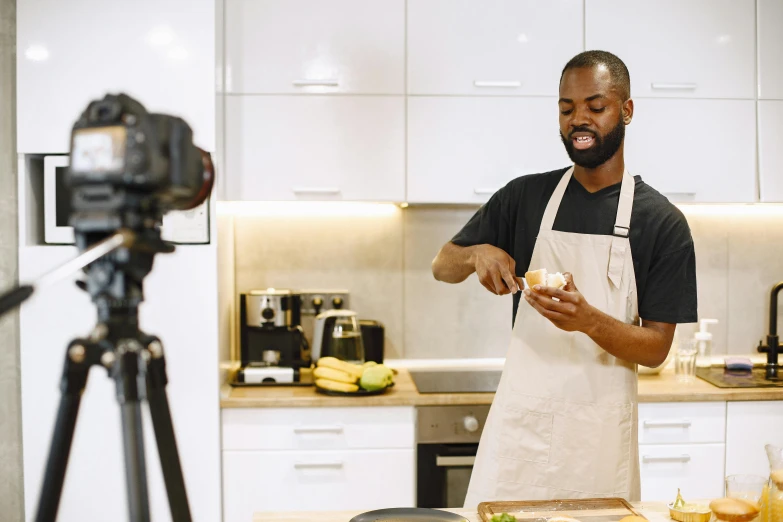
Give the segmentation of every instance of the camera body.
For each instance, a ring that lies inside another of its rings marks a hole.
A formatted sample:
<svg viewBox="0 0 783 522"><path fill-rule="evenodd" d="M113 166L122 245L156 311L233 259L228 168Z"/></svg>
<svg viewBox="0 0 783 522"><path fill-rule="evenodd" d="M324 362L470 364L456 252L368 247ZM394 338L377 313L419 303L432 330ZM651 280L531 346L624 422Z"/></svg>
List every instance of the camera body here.
<svg viewBox="0 0 783 522"><path fill-rule="evenodd" d="M112 232L121 227L137 230L159 225L163 215L170 210L186 210L195 207L204 201L211 191L214 177L210 156L192 143L192 130L184 120L173 116L149 113L139 102L123 94L106 96L89 104L73 127L71 138L70 166L65 180L73 194L71 223L76 234L83 232Z"/></svg>

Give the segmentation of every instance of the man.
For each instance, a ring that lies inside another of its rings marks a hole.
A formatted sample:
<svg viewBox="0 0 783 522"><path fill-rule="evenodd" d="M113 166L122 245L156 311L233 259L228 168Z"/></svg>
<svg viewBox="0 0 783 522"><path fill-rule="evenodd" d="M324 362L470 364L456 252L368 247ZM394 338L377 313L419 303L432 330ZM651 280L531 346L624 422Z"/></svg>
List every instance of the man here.
<svg viewBox="0 0 783 522"><path fill-rule="evenodd" d="M625 170L623 149L626 125L631 123L634 107L627 68L619 58L605 51L588 51L575 56L562 71L558 101L561 138L574 166L556 171L517 178L493 195L433 261L433 275L442 282L459 283L475 271L481 284L496 295L513 295L514 327L501 381L482 436L465 505L471 509L480 501L600 497L615 496L638 501L640 494L637 434L637 365L658 367L668 356L676 324L697 321L694 247L688 224L677 208L637 176L633 177ZM542 287L526 288L521 277L528 270L542 269L566 274L567 285L561 289Z"/></svg>

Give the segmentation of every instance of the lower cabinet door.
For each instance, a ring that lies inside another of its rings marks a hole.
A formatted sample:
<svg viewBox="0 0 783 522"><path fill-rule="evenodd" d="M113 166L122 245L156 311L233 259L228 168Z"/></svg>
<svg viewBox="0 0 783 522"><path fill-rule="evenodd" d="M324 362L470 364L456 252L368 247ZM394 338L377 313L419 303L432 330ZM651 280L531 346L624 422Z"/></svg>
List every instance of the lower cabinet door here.
<svg viewBox="0 0 783 522"><path fill-rule="evenodd" d="M224 522L247 522L253 520L253 513L264 512L334 510L370 510L388 507L411 507L415 505L415 453L413 449L390 450L311 451L303 452L267 451L223 451L223 488Z"/></svg>
<svg viewBox="0 0 783 522"><path fill-rule="evenodd" d="M640 456L642 496L642 501L659 501L672 502L676 497L678 487L685 499L705 499L722 497L724 490L724 474L725 444L694 444L692 445L639 445Z"/></svg>

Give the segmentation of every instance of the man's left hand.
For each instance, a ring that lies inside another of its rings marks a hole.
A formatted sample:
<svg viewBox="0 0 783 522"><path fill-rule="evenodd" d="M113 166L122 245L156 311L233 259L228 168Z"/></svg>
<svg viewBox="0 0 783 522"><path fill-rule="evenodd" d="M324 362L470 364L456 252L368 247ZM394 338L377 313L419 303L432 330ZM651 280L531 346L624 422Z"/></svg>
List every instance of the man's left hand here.
<svg viewBox="0 0 783 522"><path fill-rule="evenodd" d="M579 331L587 333L596 322L598 310L591 306L577 288L570 273L565 273L566 284L562 289L558 289L536 285L532 289L525 289L524 294L526 301L542 315L548 319L556 326L565 331Z"/></svg>

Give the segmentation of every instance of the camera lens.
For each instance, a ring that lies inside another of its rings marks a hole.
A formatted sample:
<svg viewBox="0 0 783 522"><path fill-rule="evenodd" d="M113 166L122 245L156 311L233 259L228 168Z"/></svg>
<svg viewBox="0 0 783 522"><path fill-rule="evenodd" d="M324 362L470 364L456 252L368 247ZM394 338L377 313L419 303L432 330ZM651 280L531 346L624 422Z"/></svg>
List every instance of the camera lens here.
<svg viewBox="0 0 783 522"><path fill-rule="evenodd" d="M263 309L261 314L264 319L268 321L272 320L275 316L275 312L273 309L269 308L264 308L266 309Z"/></svg>

